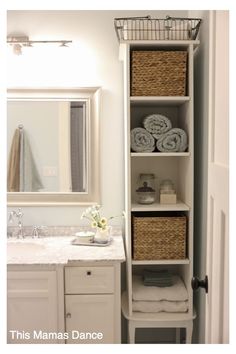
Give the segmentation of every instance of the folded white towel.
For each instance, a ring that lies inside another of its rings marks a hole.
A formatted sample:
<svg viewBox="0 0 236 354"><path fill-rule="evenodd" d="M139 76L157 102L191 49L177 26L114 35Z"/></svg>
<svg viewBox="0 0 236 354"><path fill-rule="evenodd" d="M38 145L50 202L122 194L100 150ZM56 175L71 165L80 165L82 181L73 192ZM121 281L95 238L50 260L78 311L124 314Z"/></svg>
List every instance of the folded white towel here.
<svg viewBox="0 0 236 354"><path fill-rule="evenodd" d="M141 276L133 275L133 300L138 301L158 301L162 300L175 301L184 301L188 300L188 295L187 290L180 276L174 275L173 278L173 286L167 287L144 286L143 281Z"/></svg>
<svg viewBox="0 0 236 354"><path fill-rule="evenodd" d="M169 301L164 300L160 301L134 301L132 302L133 306L133 311L148 313L168 312L173 313L183 313L188 311L188 301Z"/></svg>

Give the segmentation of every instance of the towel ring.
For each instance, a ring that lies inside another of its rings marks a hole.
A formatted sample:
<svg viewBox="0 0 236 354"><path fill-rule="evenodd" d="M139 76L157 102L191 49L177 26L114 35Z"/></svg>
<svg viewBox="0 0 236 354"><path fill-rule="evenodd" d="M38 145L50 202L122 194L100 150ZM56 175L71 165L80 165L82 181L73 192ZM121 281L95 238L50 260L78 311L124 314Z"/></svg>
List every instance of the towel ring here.
<svg viewBox="0 0 236 354"><path fill-rule="evenodd" d="M24 128L23 124L19 124L18 127L19 129L23 129Z"/></svg>

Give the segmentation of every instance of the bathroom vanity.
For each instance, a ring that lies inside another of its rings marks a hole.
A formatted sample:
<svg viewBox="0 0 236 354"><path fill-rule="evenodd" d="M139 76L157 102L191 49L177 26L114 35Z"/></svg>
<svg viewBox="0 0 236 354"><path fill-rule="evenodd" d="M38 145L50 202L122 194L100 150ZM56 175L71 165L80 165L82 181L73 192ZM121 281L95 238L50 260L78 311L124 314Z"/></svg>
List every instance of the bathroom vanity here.
<svg viewBox="0 0 236 354"><path fill-rule="evenodd" d="M122 236L118 232L113 238L111 244L105 247L77 246L70 244L75 236L56 236L34 239L27 237L21 241L13 238L8 240L8 282L7 286L8 292L8 343L66 343L70 344L83 343L121 343L120 265L125 259Z"/></svg>

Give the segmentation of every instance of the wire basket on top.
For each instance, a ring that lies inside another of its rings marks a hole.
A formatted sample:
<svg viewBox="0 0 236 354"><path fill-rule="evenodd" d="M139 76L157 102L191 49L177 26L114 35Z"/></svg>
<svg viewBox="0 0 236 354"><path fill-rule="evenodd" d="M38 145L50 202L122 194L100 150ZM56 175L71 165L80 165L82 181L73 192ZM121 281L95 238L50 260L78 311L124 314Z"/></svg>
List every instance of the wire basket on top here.
<svg viewBox="0 0 236 354"><path fill-rule="evenodd" d="M197 18L184 18L170 17L168 16L164 19L155 19L150 16L143 17L114 18L114 24L118 40L121 42L125 41L136 40L195 40L198 34L201 22L201 19Z"/></svg>

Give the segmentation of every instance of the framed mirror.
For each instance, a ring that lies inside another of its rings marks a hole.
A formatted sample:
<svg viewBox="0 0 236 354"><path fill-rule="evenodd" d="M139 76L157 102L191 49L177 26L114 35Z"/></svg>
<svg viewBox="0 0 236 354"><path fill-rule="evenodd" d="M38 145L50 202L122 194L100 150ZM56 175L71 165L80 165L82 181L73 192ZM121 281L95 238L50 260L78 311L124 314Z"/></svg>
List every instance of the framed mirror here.
<svg viewBox="0 0 236 354"><path fill-rule="evenodd" d="M100 88L94 87L92 88L79 88L57 89L47 88L43 89L27 88L8 89L7 116L7 141L8 165L7 182L8 206L47 205L85 205L99 202L99 122Z"/></svg>

